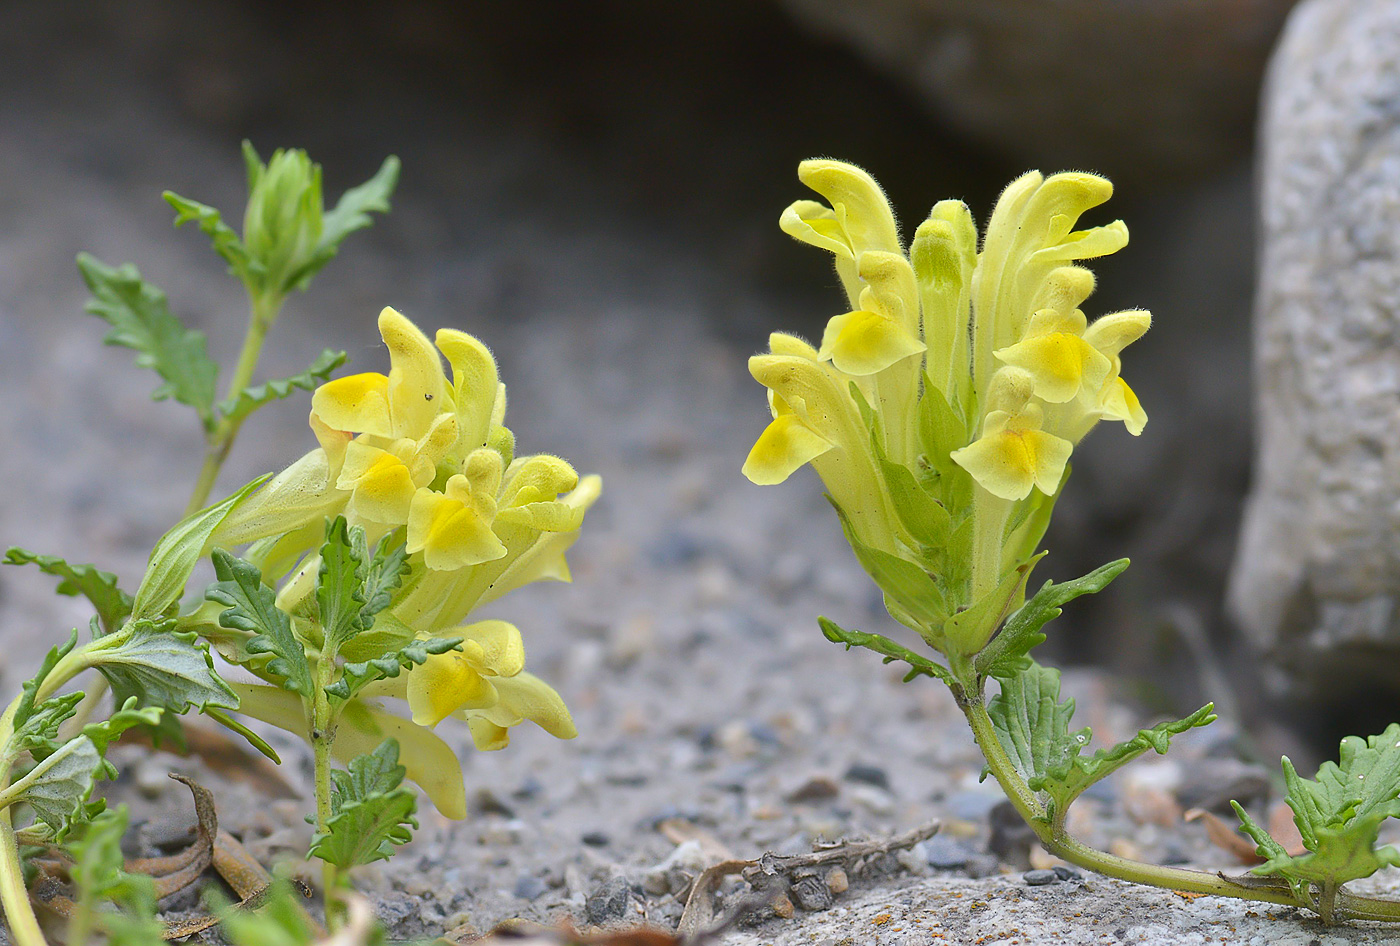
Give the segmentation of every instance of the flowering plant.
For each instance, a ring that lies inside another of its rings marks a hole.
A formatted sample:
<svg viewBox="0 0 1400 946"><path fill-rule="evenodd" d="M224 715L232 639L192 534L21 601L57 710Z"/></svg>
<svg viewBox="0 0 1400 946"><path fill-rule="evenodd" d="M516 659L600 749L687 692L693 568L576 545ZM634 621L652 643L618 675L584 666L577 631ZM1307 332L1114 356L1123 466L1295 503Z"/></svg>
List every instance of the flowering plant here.
<svg viewBox="0 0 1400 946"><path fill-rule="evenodd" d="M529 719L561 739L576 735L569 712L553 688L527 672L521 632L504 620L469 620L474 609L537 579L569 580L565 556L601 486L554 455L517 456L494 359L482 342L459 330L442 329L433 342L393 308L380 313L380 332L390 351L390 370L329 379L346 354L327 350L301 375L253 383L265 338L293 290L304 290L349 235L386 210L399 172L395 158L328 210L323 205L320 168L301 151L277 151L266 163L245 143L249 193L241 236L210 206L167 192L178 225L193 221L246 289L250 310L245 339L222 401L215 394L220 367L206 352L205 339L170 311L165 296L132 266L111 267L85 254L77 262L93 296L87 309L111 324L107 342L131 348L163 381L154 394L193 408L205 439L204 461L183 518L157 542L138 590L128 595L108 571L12 547L4 562L34 565L60 580L59 593L84 595L94 607L90 641L56 646L0 718L0 899L13 940L24 946L46 942L31 903L23 855L67 845L73 898L44 895L50 907L65 899L71 944L101 934L109 943L144 946L161 938L156 885L144 874L125 874L119 843L127 815L92 797L95 779L117 775L105 751L124 731L142 727L155 738L180 736L179 716L195 709L237 732L275 761L278 755L234 714L260 719L307 738L314 752L315 830L309 855L321 859L327 920L339 943L365 943L375 939L369 914L347 917L346 869L390 856L416 826L414 780L448 817L466 817L465 789L455 751L432 730L449 715L465 721L479 749L503 748L511 727ZM276 475L262 476L211 505L209 495L244 422L258 408L312 390L311 428L320 445ZM315 925L284 891L266 889L271 916L235 915L228 929L237 941L308 941ZM186 884L215 858L213 799L193 784L204 847L176 865ZM196 607L180 606L193 569L209 555L217 578ZM380 698L405 699L410 719L383 708ZM84 692L71 691L68 683L91 669L98 674ZM227 681L214 655L249 675ZM109 690L114 709L94 721Z"/></svg>
<svg viewBox="0 0 1400 946"><path fill-rule="evenodd" d="M1111 197L1109 181L1088 173L1024 174L1003 191L980 239L968 208L958 200L938 203L905 250L887 199L870 175L841 161L815 160L802 163L798 177L828 202L796 201L779 221L790 236L831 252L851 309L828 320L819 346L775 332L768 352L750 359L750 372L767 389L772 418L744 463L744 474L758 485L778 484L806 463L816 468L858 560L881 589L890 616L918 633L934 655L921 654L881 635L846 629L819 617L826 638L909 665L908 681L924 675L947 683L994 775L1047 852L1113 876L1177 890L1304 906L1324 918L1400 919L1400 904L1354 895L1341 886L1400 860L1400 851L1375 844L1382 821L1400 815L1400 724L1369 740L1344 740L1340 764L1326 763L1315 781L1300 778L1285 758L1283 772L1306 852L1293 855L1235 806L1264 863L1245 879L1139 863L1091 848L1067 833L1068 807L1090 786L1149 750L1166 753L1172 736L1213 721L1212 705L1086 756L1090 730L1069 731L1074 702L1061 700L1059 673L1031 659L1047 625L1073 597L1100 591L1129 564L1121 559L1072 582L1048 582L1028 598L1026 586L1076 445L1100 420L1117 421L1138 436L1148 417L1122 375L1121 351L1148 331L1152 317L1138 309L1088 319L1081 309L1096 283L1081 261L1112 254L1128 243L1123 222L1075 230L1080 216Z"/></svg>

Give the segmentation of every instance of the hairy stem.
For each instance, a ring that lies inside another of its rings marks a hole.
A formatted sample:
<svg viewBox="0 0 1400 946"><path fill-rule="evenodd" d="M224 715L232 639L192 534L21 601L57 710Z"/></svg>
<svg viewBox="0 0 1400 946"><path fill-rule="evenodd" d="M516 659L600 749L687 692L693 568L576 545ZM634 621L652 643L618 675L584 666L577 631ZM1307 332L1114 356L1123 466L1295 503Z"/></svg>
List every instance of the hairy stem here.
<svg viewBox="0 0 1400 946"><path fill-rule="evenodd" d="M310 732L313 749L317 831L322 834L328 833L328 825L333 813L331 805L331 750L335 737L336 721L325 689L333 682L334 659L324 654L316 663L317 677L312 707L312 721ZM341 879L337 866L324 860L322 866L323 895L327 927L332 933L339 929L343 920L339 890Z"/></svg>
<svg viewBox="0 0 1400 946"><path fill-rule="evenodd" d="M11 808L0 809L0 901L11 936L18 946L46 946L46 941L40 927L23 880L23 869L13 826ZM16 697L0 719L0 745L7 745L14 733L14 716L19 704L20 697ZM0 774L0 790L9 787L12 759L7 756Z"/></svg>
<svg viewBox="0 0 1400 946"><path fill-rule="evenodd" d="M1313 908L1312 903L1303 903L1285 886L1248 886L1211 873L1134 861L1089 847L1068 834L1063 827L1063 813L1052 819L1015 767L997 735L980 694L968 696L955 693L992 774L1047 851L1073 864L1114 878L1172 890ZM1369 918L1400 918L1400 904L1387 916L1380 915L1386 902L1349 897L1342 898L1339 913L1349 910L1349 902Z"/></svg>
<svg viewBox="0 0 1400 946"><path fill-rule="evenodd" d="M251 296L249 321L242 348L225 396L232 397L249 385L253 378L267 334L279 315L284 298L276 294ZM242 420L230 421L223 418L209 435L204 461L183 515L188 516L205 506L212 491L222 466L230 452L242 424Z"/></svg>

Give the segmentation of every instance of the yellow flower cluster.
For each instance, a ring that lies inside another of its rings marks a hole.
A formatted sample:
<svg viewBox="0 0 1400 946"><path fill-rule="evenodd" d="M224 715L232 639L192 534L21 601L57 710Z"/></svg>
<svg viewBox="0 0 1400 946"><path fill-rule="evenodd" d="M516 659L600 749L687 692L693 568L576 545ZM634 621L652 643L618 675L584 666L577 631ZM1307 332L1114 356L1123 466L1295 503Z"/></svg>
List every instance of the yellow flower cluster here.
<svg viewBox="0 0 1400 946"><path fill-rule="evenodd" d="M473 610L530 581L570 578L565 556L602 485L598 476L580 477L565 460L549 455L514 457L514 437L503 422L507 398L492 355L475 337L453 329L440 329L434 343L398 311L384 308L378 326L391 358L390 374L364 373L331 380L313 394L310 424L321 446L288 467L225 519L212 541L228 547L254 541L246 556L261 567L268 582L285 575L277 596L278 607L294 616L307 610L320 563L318 551L327 518L342 515L374 541L402 529L411 566L390 607L376 619L405 637L463 637L462 649L436 656L396 678L371 686L365 694L405 697L417 726L432 727L449 715L465 718L480 749L502 748L508 741L507 728L528 718L562 739L576 734L567 709L551 687L524 671L524 649L518 629L502 620L462 624ZM277 696L261 694L247 706L278 705ZM443 369L443 356L451 367L450 381ZM291 718L269 707L268 715Z"/></svg>
<svg viewBox="0 0 1400 946"><path fill-rule="evenodd" d="M1120 351L1149 329L1150 314L1138 310L1113 313L1090 323L1080 308L1096 284L1092 273L1075 262L1114 253L1128 242L1122 221L1076 231L1079 216L1111 196L1110 182L1088 173L1024 174L1002 193L980 243L969 209L959 201L941 201L918 228L906 252L886 196L868 174L841 161L803 161L798 177L827 201L798 200L783 213L779 225L792 237L831 252L851 309L828 320L819 348L781 332L770 336L770 352L751 358L750 373L768 389L772 420L747 457L743 472L756 484L775 484L808 462L817 470L856 543L935 569L929 515L956 530L961 513L980 504L983 524L976 527L984 574L973 577L972 599L998 584L1008 562L1001 561L1003 530L1014 518L1011 506L1058 494L1073 447L1100 419L1120 420L1136 436L1147 421L1137 398L1121 377ZM958 470L972 479L971 495L962 495Z"/></svg>

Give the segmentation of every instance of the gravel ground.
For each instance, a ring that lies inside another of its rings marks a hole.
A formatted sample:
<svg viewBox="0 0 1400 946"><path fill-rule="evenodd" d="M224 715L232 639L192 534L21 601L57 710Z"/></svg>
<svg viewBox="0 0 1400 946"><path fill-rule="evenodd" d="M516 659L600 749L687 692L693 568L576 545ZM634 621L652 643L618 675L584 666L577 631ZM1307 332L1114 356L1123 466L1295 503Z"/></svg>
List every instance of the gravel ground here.
<svg viewBox="0 0 1400 946"><path fill-rule="evenodd" d="M372 318L385 303L428 326L456 325L478 334L498 353L522 450L556 452L605 478L572 559L572 586L535 586L506 598L481 617L506 617L524 630L531 669L556 685L575 713L578 740L562 743L522 726L504 753L472 751L465 730L443 731L462 750L472 814L453 823L425 809L416 841L390 863L356 875L398 938L488 929L505 918L675 924L688 875L723 852L741 858L809 850L813 840L903 832L941 818L937 839L900 858L884 859L822 912L800 912L732 932L729 943L1378 942L1368 930L1321 933L1312 921L1089 879L1028 886L1022 871L1045 865L1013 835L989 853L996 789L979 783L980 762L948 694L926 681L905 685L870 653L843 654L818 634L814 616L895 634L808 470L781 488L754 488L737 473L767 414L744 364L770 328L814 335L839 303L824 261L777 232L776 214L798 196L795 161L814 153L843 154L881 173L902 204L961 194L982 209L1012 171L947 139L898 92L836 50L812 43L758 4L716 13L644 14L635 5L602 6L586 45L576 45L577 13L544 27L497 14L468 25L420 6L377 32L368 13L345 22L312 5L283 12L212 3L198 25L182 19L175 3L0 11L0 539L38 550L94 560L136 585L146 552L177 514L199 461L193 420L175 406L146 404L152 383L79 312L84 298L72 255L83 248L110 262L133 261L231 358L241 332L241 298L196 234L170 232L164 186L223 207L236 207L241 174L237 140L249 134L264 152L281 143L305 146L326 165L330 192L366 177L390 149L406 166L394 214L349 243L306 298L293 299L264 360L269 376L297 372L325 344L349 350L356 370L383 370ZM1125 698L1146 693L1179 709L1195 697L1194 664L1178 656L1148 686L1122 671L1183 648L1150 630L1166 602L1213 632L1244 477L1243 319L1211 319L1212 306L1239 310L1248 291L1247 187L1243 174L1145 205L1136 281L1104 279L1104 308L1146 301L1182 317L1159 319L1158 349L1144 343L1142 396L1163 406L1138 453L1121 452L1113 431L1084 453L1046 576L1065 577L1124 551L1158 565L1163 591L1135 578L1065 619L1066 649L1102 659L1065 676L1083 718L1103 738L1124 738L1147 720ZM1223 865L1183 808L1230 784L1262 797L1268 781L1240 759L1228 724L1182 739L1181 755L1109 784L1078 809L1087 838L1153 859ZM215 790L224 824L282 869L304 872L309 801L276 797L271 781L252 788L202 762L122 749L126 775L113 789L143 825L136 841L146 847L182 831L185 790L162 779L167 768L190 772ZM13 692L46 647L87 619L37 574L0 573L1 687ZM248 427L222 482L225 488L292 460L312 445L303 402L267 411ZM282 739L288 797L307 791L309 755ZM1182 467L1184 431L1212 445ZM554 72L513 68L558 53Z"/></svg>

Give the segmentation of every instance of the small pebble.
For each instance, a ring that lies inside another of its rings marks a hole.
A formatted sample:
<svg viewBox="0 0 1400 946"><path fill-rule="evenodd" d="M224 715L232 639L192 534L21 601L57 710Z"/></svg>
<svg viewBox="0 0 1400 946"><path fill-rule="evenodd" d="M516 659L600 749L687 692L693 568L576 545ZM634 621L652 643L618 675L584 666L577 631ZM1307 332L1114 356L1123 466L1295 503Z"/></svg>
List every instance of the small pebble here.
<svg viewBox="0 0 1400 946"><path fill-rule="evenodd" d="M928 839L922 843L928 865L936 870L958 870L966 866L976 853L971 847L957 840L940 834Z"/></svg>
<svg viewBox="0 0 1400 946"><path fill-rule="evenodd" d="M1054 869L1038 869L1025 872L1022 879L1028 886L1041 886L1058 883L1063 879Z"/></svg>
<svg viewBox="0 0 1400 946"><path fill-rule="evenodd" d="M890 782L887 772L882 768L876 766L857 763L851 765L844 774L844 779L874 786L888 792L890 788Z"/></svg>
<svg viewBox="0 0 1400 946"><path fill-rule="evenodd" d="M840 795L840 785L830 778L822 776L816 776L809 779L785 797L787 801L793 803L805 803L827 801Z"/></svg>
<svg viewBox="0 0 1400 946"><path fill-rule="evenodd" d="M513 818L515 814L514 810L502 800L489 788L481 788L475 794L473 800L473 806L478 814L492 814L501 815L507 818Z"/></svg>
<svg viewBox="0 0 1400 946"><path fill-rule="evenodd" d="M849 879L845 870L840 867L834 867L826 875L826 884L829 890L834 894L838 894L846 891L849 887Z"/></svg>
<svg viewBox="0 0 1400 946"><path fill-rule="evenodd" d="M590 831L585 833L580 837L583 844L593 847L603 847L608 845L612 842L610 836L603 832L599 831Z"/></svg>
<svg viewBox="0 0 1400 946"><path fill-rule="evenodd" d="M1061 881L1081 880L1083 875L1077 869L1063 865L1057 865L1050 869L1058 876Z"/></svg>
<svg viewBox="0 0 1400 946"><path fill-rule="evenodd" d="M624 878L613 878L603 884L587 897L585 904L585 913L588 923L600 927L608 922L624 918L632 901L632 890Z"/></svg>
<svg viewBox="0 0 1400 946"><path fill-rule="evenodd" d="M792 901L785 895L780 895L772 902L771 907L775 915L781 918L786 919L790 918L795 914L795 909Z"/></svg>
<svg viewBox="0 0 1400 946"><path fill-rule="evenodd" d="M832 906L833 898L832 892L824 880L816 876L808 876L800 879L791 889L791 897L795 904L808 912L824 911Z"/></svg>
<svg viewBox="0 0 1400 946"><path fill-rule="evenodd" d="M543 881L532 875L524 875L517 879L512 892L516 897L527 900L533 900L543 894L547 888Z"/></svg>

